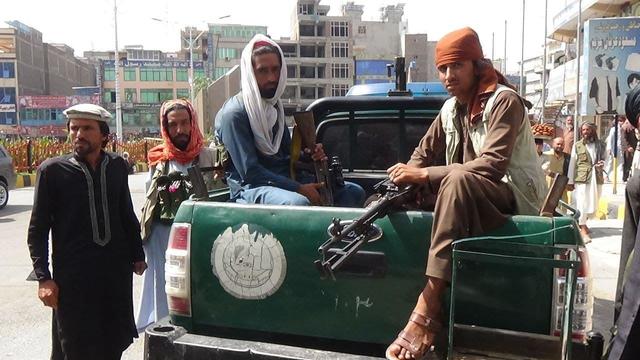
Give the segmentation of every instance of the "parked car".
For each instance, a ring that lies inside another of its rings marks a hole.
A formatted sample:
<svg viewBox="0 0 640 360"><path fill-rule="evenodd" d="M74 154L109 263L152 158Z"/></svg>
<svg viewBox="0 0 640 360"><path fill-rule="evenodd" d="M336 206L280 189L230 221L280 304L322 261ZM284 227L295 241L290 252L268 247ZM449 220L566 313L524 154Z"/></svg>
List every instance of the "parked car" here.
<svg viewBox="0 0 640 360"><path fill-rule="evenodd" d="M0 144L0 209L4 208L8 202L9 196L9 190L13 190L15 188L16 180L16 174L12 158L6 149Z"/></svg>

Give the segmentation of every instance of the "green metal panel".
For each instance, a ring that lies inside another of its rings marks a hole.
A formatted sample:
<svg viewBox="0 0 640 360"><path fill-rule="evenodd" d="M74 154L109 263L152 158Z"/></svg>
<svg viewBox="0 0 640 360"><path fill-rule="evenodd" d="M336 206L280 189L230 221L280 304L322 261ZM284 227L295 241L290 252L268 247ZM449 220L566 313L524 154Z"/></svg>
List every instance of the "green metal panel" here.
<svg viewBox="0 0 640 360"><path fill-rule="evenodd" d="M237 338L247 330L384 344L390 342L403 327L424 284L424 273L432 220L432 213L412 211L396 213L377 221L384 234L380 240L365 246L364 250L383 252L388 266L386 276L376 278L339 274L336 280L321 278L313 263L318 257L317 248L328 238L326 230L333 217L352 219L362 214L362 209L244 205L230 203L200 202L193 207L191 255L192 322L194 330L210 326L237 329ZM458 323L549 334L552 288L552 273L545 269L476 264L471 261L460 272L456 319ZM271 233L281 245L286 259L286 277L276 292L261 300L238 299L225 291L212 269L212 252L214 241L229 228L238 228L241 224L248 224L264 233ZM498 235L518 235L510 241L538 244L552 244L554 239L547 237L530 237L525 235L548 230L554 225L551 218L516 216L501 228L491 233ZM176 221L187 221L190 212L182 209L193 206L193 202L183 202Z"/></svg>

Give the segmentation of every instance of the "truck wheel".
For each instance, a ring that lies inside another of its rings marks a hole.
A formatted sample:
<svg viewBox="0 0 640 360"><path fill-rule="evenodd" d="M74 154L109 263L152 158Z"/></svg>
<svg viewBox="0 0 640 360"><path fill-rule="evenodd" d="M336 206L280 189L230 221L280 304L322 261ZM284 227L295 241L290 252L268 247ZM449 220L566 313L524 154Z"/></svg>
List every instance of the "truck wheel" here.
<svg viewBox="0 0 640 360"><path fill-rule="evenodd" d="M0 181L0 209L4 208L7 205L9 197L9 191L8 186L4 182Z"/></svg>

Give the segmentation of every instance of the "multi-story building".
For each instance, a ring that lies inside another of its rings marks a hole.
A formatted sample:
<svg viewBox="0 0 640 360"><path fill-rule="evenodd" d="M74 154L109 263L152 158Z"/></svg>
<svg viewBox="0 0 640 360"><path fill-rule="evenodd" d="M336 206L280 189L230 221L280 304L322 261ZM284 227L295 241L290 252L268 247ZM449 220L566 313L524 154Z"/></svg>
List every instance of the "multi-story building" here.
<svg viewBox="0 0 640 360"><path fill-rule="evenodd" d="M283 97L287 111L305 108L316 99L326 96L343 96L354 83L389 81L386 71L386 64L393 62L394 57L402 54L402 35L406 28L406 22L402 21L403 5L388 6L382 9L380 21L362 21L363 6L349 2L342 7L342 16L328 16L330 6L321 4L319 0L298 0L291 17L292 29L292 37L278 40L286 59L289 80Z"/></svg>
<svg viewBox="0 0 640 360"><path fill-rule="evenodd" d="M123 128L124 134L147 133L159 133L159 109L163 101L170 99L190 97L190 86L189 81L190 62L184 59L180 60L177 53L167 53L157 50L146 50L139 46L125 47L125 52L120 52L119 75L118 79L119 85ZM113 51L109 53L94 53L103 59L97 59L101 93L101 101L103 106L111 112L115 112L116 104L115 81L116 77ZM204 77L203 61L194 61L194 77ZM116 120L112 118L113 126Z"/></svg>
<svg viewBox="0 0 640 360"><path fill-rule="evenodd" d="M429 41L427 34L406 34L404 37L404 50L408 76L408 81L413 82L424 82L439 81L438 73L434 63L435 49L436 41Z"/></svg>
<svg viewBox="0 0 640 360"><path fill-rule="evenodd" d="M73 87L96 85L96 74L94 68L87 62L74 56L73 49L63 44L50 44L42 42L42 33L35 29L17 21L6 22L10 27L0 29L0 125L20 125L20 105L17 101L19 96L43 95L60 96L66 96L73 95ZM52 119L40 119L46 121Z"/></svg>

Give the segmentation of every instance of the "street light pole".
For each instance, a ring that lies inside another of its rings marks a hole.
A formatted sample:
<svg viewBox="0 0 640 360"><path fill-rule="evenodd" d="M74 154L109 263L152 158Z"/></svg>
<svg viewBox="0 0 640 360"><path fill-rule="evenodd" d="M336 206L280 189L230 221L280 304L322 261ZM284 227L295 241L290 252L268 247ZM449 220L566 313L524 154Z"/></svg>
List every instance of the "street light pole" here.
<svg viewBox="0 0 640 360"><path fill-rule="evenodd" d="M522 0L522 23L521 46L521 50L520 73L520 94L524 99L525 94L524 83L525 85L524 76L524 57L525 23L525 0Z"/></svg>
<svg viewBox="0 0 640 360"><path fill-rule="evenodd" d="M115 41L114 65L115 69L115 90L116 112L116 134L117 138L116 141L122 141L123 136L121 107L119 85L119 55L117 21L117 7L116 0L114 0L114 19Z"/></svg>

